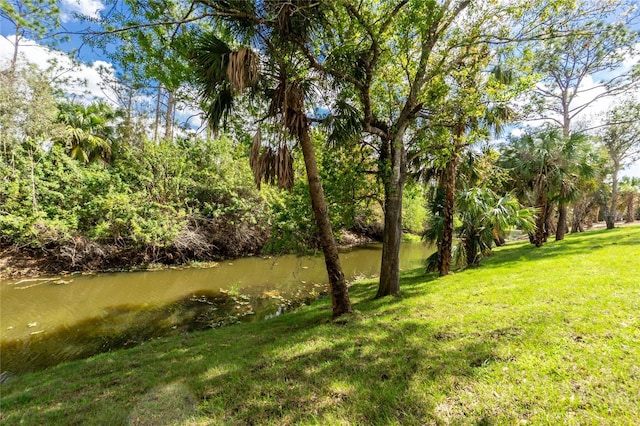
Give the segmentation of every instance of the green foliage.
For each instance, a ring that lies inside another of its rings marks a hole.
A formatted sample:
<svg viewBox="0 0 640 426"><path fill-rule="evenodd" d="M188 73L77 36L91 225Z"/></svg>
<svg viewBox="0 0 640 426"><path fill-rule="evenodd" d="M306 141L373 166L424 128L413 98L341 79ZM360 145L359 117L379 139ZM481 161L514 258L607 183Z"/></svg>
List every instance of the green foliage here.
<svg viewBox="0 0 640 426"><path fill-rule="evenodd" d="M0 243L40 248L64 244L76 236L85 236L95 241L126 247L143 248L147 246L166 247L180 246L186 251L194 241L179 240L185 232L190 232L195 222L204 218L211 224L196 242L207 245L206 240L216 237L216 227L211 220L222 221L226 227L220 227L220 232L231 233L245 224L261 230L264 226L266 205L254 190L251 174L245 159L239 159L242 152L225 137L216 141L198 140L178 142L146 143L142 148L124 147L108 168L96 163L84 165L67 155L68 147L58 144L25 142L13 144L0 163L4 184L0 186ZM71 111L92 111L92 105L86 108L73 105ZM261 244L258 238L254 244L259 249Z"/></svg>
<svg viewBox="0 0 640 426"><path fill-rule="evenodd" d="M424 186L416 184L411 184L406 186L403 193L403 219L402 217L403 228L407 231L414 234L422 234L424 231L429 218L427 207L427 192Z"/></svg>
<svg viewBox="0 0 640 426"><path fill-rule="evenodd" d="M534 220L533 209L523 208L514 194L510 193L500 196L488 188L471 188L460 193L457 198L457 205L460 212L460 225L455 229L460 242L458 253L460 257L464 256L464 261L458 263L474 266L478 265L482 256L486 256L491 250L496 241L503 241L506 233L515 226L526 232L532 231L534 227Z"/></svg>
<svg viewBox="0 0 640 426"><path fill-rule="evenodd" d="M372 425L393 424L512 425L525 422L532 425L589 424L633 425L640 416L638 368L640 363L637 278L640 274L640 264L632 256L640 250L640 226L569 235L566 241L536 249L520 242L499 249L483 266L440 278L413 270L402 273L402 294L392 302L371 299L377 284L374 279L355 283L349 288L357 313L337 321L326 321L332 301L327 297L279 317L207 331L156 339L134 348L114 351L15 377L2 385L1 406L4 424L83 424L98 418L102 424L125 424L137 419L166 424L315 424Z"/></svg>
<svg viewBox="0 0 640 426"><path fill-rule="evenodd" d="M275 253L292 252L303 253L319 247L319 241L316 235L317 231L311 208L311 202L307 184L301 180L297 180L291 191L281 191L271 187L267 192L267 201L270 206L272 220L271 235L264 249L266 253Z"/></svg>
<svg viewBox="0 0 640 426"><path fill-rule="evenodd" d="M331 223L336 238L340 239L340 230L350 230L357 224L363 223L368 224L377 221L376 210L381 189L374 174L367 172L374 169L373 159L363 147L353 144L348 144L326 147L325 142L326 134L320 131L313 132L320 174L327 203L329 207ZM298 157L295 164L296 178L291 192L276 191L274 187L264 190L271 212L271 236L265 250L269 252L303 252L320 247L311 205L311 201L302 163L302 158ZM414 213L419 218L419 208Z"/></svg>
<svg viewBox="0 0 640 426"><path fill-rule="evenodd" d="M58 120L64 127L61 133L55 137L55 141L65 147L71 157L83 163L87 163L95 161L105 162L110 159L112 141L115 130L111 123L115 117L115 113L109 105L99 102L86 106L69 102L59 104Z"/></svg>

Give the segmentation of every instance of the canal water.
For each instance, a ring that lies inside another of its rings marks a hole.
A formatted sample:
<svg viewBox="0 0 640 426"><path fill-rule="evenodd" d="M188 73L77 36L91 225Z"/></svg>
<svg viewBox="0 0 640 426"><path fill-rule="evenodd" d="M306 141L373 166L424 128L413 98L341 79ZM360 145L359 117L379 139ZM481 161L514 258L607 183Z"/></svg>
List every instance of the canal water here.
<svg viewBox="0 0 640 426"><path fill-rule="evenodd" d="M254 257L224 261L212 267L167 269L155 271L108 273L4 281L0 282L0 371L14 374L41 369L63 361L85 357L112 349L132 346L150 338L221 326L235 322L263 319L279 314L326 293L328 288L323 256L288 256ZM380 268L381 244L371 244L344 251L340 256L345 276L348 280L376 276ZM419 268L432 250L420 243L404 243L401 247L401 269Z"/></svg>

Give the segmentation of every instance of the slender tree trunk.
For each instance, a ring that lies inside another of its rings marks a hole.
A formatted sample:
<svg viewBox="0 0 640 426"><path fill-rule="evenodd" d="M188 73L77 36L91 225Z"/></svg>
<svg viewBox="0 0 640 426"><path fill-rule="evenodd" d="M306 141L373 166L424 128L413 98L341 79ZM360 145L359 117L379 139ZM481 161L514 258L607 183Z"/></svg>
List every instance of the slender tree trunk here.
<svg viewBox="0 0 640 426"><path fill-rule="evenodd" d="M164 136L165 140L172 140L173 119L175 100L172 92L168 90L167 108L165 118L165 123L166 125L165 130L165 134Z"/></svg>
<svg viewBox="0 0 640 426"><path fill-rule="evenodd" d="M559 213L556 232L556 241L563 240L567 231L567 213L568 207L564 201L560 201L558 207L558 213Z"/></svg>
<svg viewBox="0 0 640 426"><path fill-rule="evenodd" d="M34 216L38 211L38 207L36 190L35 177L35 168L34 155L33 150L29 149L30 168L30 172L32 204L32 209Z"/></svg>
<svg viewBox="0 0 640 426"><path fill-rule="evenodd" d="M458 161L458 157L464 132L464 125L458 124L454 135L453 144L453 151L447 164L443 175L444 191L443 232L439 256L439 273L441 277L450 274L453 244L454 222L455 198L455 189Z"/></svg>
<svg viewBox="0 0 640 426"><path fill-rule="evenodd" d="M316 222L323 251L331 290L333 313L334 318L352 310L345 278L341 267L336 244L333 234L323 190L320 179L314 150L307 127L298 132L299 141L303 154L308 181L313 211Z"/></svg>
<svg viewBox="0 0 640 426"><path fill-rule="evenodd" d="M13 46L14 47L9 69L10 75L10 85L13 87L15 83L17 67L18 59L19 52L20 42L23 36L24 32L19 23L15 28L15 34Z"/></svg>
<svg viewBox="0 0 640 426"><path fill-rule="evenodd" d="M474 237L469 236L465 242L465 247L467 266L471 267L472 266L476 266L477 262L476 242L474 241Z"/></svg>
<svg viewBox="0 0 640 426"><path fill-rule="evenodd" d="M156 143L158 139L159 126L160 122L160 108L161 104L162 88L160 85L158 88L156 103L155 119L154 126L154 135L153 139Z"/></svg>
<svg viewBox="0 0 640 426"><path fill-rule="evenodd" d="M450 274L453 242L454 221L455 186L457 165L457 152L454 152L451 158L447 164L443 176L444 196L443 223L443 233L440 246L439 259L439 275L444 276Z"/></svg>
<svg viewBox="0 0 640 426"><path fill-rule="evenodd" d="M397 132L392 140L390 150L390 163L391 169L383 174L385 191L384 222L383 248L381 264L379 285L376 298L392 295L398 295L400 291L399 276L399 259L400 245L402 238L402 198L406 174L405 155L403 141L405 127Z"/></svg>
<svg viewBox="0 0 640 426"><path fill-rule="evenodd" d="M546 226L547 220L546 221L547 207L548 202L546 195L543 190L539 190L538 195L536 206L538 211L538 215L536 219L536 229L533 238L533 242L537 247L541 247L545 241Z"/></svg>
<svg viewBox="0 0 640 426"><path fill-rule="evenodd" d="M547 198L547 208L545 214L545 221L546 219L545 225L544 242L547 242L550 234L553 233L555 234L555 224L553 220L553 207L554 209L553 203L549 202Z"/></svg>
<svg viewBox="0 0 640 426"><path fill-rule="evenodd" d="M568 229L567 220L567 213L568 207L565 201L561 199L558 204L558 221L555 235L556 241L563 240ZM563 114L564 118L563 127L563 133L564 143L566 144L570 137L570 133L571 119L569 113L569 104L566 104L563 100ZM564 181L563 183L561 197L565 196L564 185Z"/></svg>
<svg viewBox="0 0 640 426"><path fill-rule="evenodd" d="M613 229L615 226L616 214L616 210L618 198L618 174L620 167L619 162L614 161L614 167L612 177L612 195L610 207L605 217L606 225L607 229Z"/></svg>

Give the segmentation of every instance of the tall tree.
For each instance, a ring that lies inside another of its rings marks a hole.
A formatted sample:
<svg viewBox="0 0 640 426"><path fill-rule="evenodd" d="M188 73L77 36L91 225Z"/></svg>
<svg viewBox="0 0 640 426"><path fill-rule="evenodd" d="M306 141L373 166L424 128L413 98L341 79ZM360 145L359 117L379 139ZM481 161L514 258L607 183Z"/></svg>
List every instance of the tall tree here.
<svg viewBox="0 0 640 426"><path fill-rule="evenodd" d="M207 29L212 20L228 18L243 23L235 28L234 32L253 36L252 42L266 44L274 37L273 46L284 46L282 57L291 62L301 62L303 58L317 75L334 85L333 91L349 102L358 113L360 127L369 141L376 139L385 191L385 230L378 296L399 293L399 251L402 229L402 194L407 175L407 154L415 125L421 114L437 108L442 95L439 78L458 68L472 46L496 41L506 43L525 38L529 39L546 30L546 23L554 18L559 5L572 2L561 0L531 4L528 0L473 2L469 0L433 1L428 2L401 0L380 3L344 1L332 2L310 2L306 0L295 0L287 2L248 2L243 0L205 1L187 4L185 15L159 16L153 12L155 4L150 4L151 12L143 14L148 22L126 22L131 30L156 25L185 28L198 23ZM291 22L285 16L305 21L305 33L287 31ZM259 14L269 8L287 11L282 14L267 13ZM565 20L574 15L567 13L560 19Z"/></svg>
<svg viewBox="0 0 640 426"><path fill-rule="evenodd" d="M611 177L611 198L608 211L605 216L607 229L611 229L615 227L616 214L618 199L618 176L622 168L640 158L640 124L637 119L640 114L640 104L632 100L628 100L613 108L608 114L606 126L601 132L600 138L601 142L608 154L611 161L612 168Z"/></svg>
<svg viewBox="0 0 640 426"><path fill-rule="evenodd" d="M326 13L327 29L317 37L318 42L312 45L298 44L314 69L321 74L333 77L339 89L350 94L350 100L357 106L363 131L367 137L376 139L381 159L381 174L385 190L385 228L378 297L399 294L399 251L402 229L402 194L407 175L407 154L417 140L414 136L422 115L436 110L447 91L442 89L441 78L459 67L473 50L469 48L495 41L504 44L538 36L547 30L547 24L559 15L551 13L567 2L542 2L533 4L516 0L508 2L474 2L465 0L420 2L406 0L378 3L340 1ZM574 17L575 13L570 10L559 19L564 20Z"/></svg>
<svg viewBox="0 0 640 426"><path fill-rule="evenodd" d="M202 88L201 92L207 103L208 117L214 125L222 121L244 90L252 88L254 94L264 96L269 103L267 117L275 119L300 146L303 154L312 206L330 283L334 317L352 311L346 283L339 259L310 134L311 119L307 116L305 99L309 97L310 77L308 70L292 57L295 50L286 44L288 39L295 38L305 39L322 9L301 3L299 7L287 4L245 2L237 5L240 11L223 2L210 5L221 17L221 23L226 24L248 44L233 49L213 33L203 35L194 52L195 68ZM281 186L289 188L292 183L292 162L285 138L281 138L277 151L261 148L261 135L260 130L254 138L251 154L251 161L257 184L261 179L272 180L276 179ZM259 51L254 53L249 44Z"/></svg>
<svg viewBox="0 0 640 426"><path fill-rule="evenodd" d="M563 36L540 40L533 45L531 54L533 70L542 77L532 96L530 107L533 113L532 118L543 119L555 123L561 130L563 138L568 139L573 131L573 124L578 117L586 112L588 108L605 99L615 97L630 90L640 82L640 74L635 62L631 67L622 63L638 56L639 48L640 34L631 27L637 16L636 6L631 2L624 0L605 2L586 0L578 3L578 10L582 12L582 17L565 23L553 29ZM558 201L559 216L556 231L556 240L563 240L567 227L566 222L568 205L566 197L560 197Z"/></svg>
<svg viewBox="0 0 640 426"><path fill-rule="evenodd" d="M208 25L199 14L202 22L192 23L192 13L196 13L197 5L183 1L167 1L152 3L132 0L121 2L117 1L103 12L101 20L102 28L98 31L94 29L88 30L84 35L87 42L102 49L113 62L117 64L130 85L140 90L145 89L149 97L155 97L153 140L156 141L160 138L171 139L174 133L174 118L177 109L183 102L197 108L197 102L188 84L191 78L188 69L187 53L192 45L194 28ZM93 18L85 17L89 23L93 22Z"/></svg>
<svg viewBox="0 0 640 426"><path fill-rule="evenodd" d="M509 170L513 185L526 204L536 208L536 229L531 238L532 243L539 247L546 241L549 234L550 214L553 208L553 200L562 197L568 197L569 186L568 179L572 172L573 156L577 151L573 146L581 140L576 135L568 140L563 137L558 129L552 129L537 133L525 135L520 138L513 138L502 147L501 165Z"/></svg>
<svg viewBox="0 0 640 426"><path fill-rule="evenodd" d="M514 118L511 110L507 105L510 99L516 92L507 90L507 86L512 83L510 73L502 72L500 67L496 66L493 73L489 73L489 64L492 58L487 45L475 49L475 53L469 52L459 69L453 70L447 78L450 93L442 102L438 117L428 116L427 126L445 125L451 134L451 144L443 150L444 166L440 176L439 189L444 196L443 211L443 231L441 240L438 244L439 254L439 271L441 276L447 275L450 271L454 232L455 191L459 158L464 148L488 137L491 130L495 130L498 135L501 131L503 124Z"/></svg>
<svg viewBox="0 0 640 426"><path fill-rule="evenodd" d="M27 39L41 41L44 36L58 28L60 25L60 9L56 1L50 0L0 0L0 20L4 20L10 24L14 32L14 37L10 40L13 45L12 57L9 68L10 73L14 73L18 62L20 48L23 42Z"/></svg>

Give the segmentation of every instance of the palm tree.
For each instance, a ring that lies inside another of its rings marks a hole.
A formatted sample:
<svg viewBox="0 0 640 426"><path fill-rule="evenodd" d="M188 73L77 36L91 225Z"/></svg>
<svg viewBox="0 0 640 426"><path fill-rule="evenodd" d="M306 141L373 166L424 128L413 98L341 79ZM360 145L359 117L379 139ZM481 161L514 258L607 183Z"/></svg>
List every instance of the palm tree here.
<svg viewBox="0 0 640 426"><path fill-rule="evenodd" d="M500 237L504 237L507 231L516 227L528 232L534 229L534 217L532 209L522 207L514 193L507 193L501 196L485 186L477 188L466 188L458 192L456 199L458 225L455 230L459 242L454 251L457 265L477 266L483 256L487 255ZM423 236L424 240L431 243L439 241L443 232L442 217L438 215L433 215L431 221L431 225ZM436 253L428 262L428 270L436 269L436 261L440 254Z"/></svg>
<svg viewBox="0 0 640 426"><path fill-rule="evenodd" d="M347 288L330 222L310 134L310 121L305 112L305 102L310 86L310 80L306 78L307 70L300 68L299 61L295 61L285 42L290 37L306 37L310 27L321 12L319 7L302 4L294 7L293 3L277 5L273 2L240 2L239 7L245 8L240 15L237 10L227 10L222 3L217 7L218 14L226 17L224 21L240 38L244 37L258 49L258 54L250 46L243 46L233 49L213 33L206 33L201 35L192 52L192 63L209 122L214 126L225 120L241 95L247 92L253 96L259 96L269 102L267 116L279 124L288 133L281 136L277 149L263 148L261 133L255 135L251 150L250 161L257 184L264 180L278 183L281 187L290 187L293 183L293 173L291 155L286 143L286 136L293 138L300 146L303 154L314 215L324 256L331 289L334 317L352 311ZM266 25L256 25L259 21Z"/></svg>
<svg viewBox="0 0 640 426"><path fill-rule="evenodd" d="M566 204L576 197L576 180L578 175L577 170L583 166L580 160L576 165L571 156L577 155L583 139L578 136L573 136L568 139L564 138L558 129L553 129L512 139L503 147L501 159L502 165L510 171L512 183L518 194L527 204L536 208L536 230L531 236L532 243L539 247L546 241L551 227L551 214L554 202L558 202L560 206L560 215L563 221L558 225L563 227L559 240L563 238L566 226ZM585 172L588 166L584 164Z"/></svg>
<svg viewBox="0 0 640 426"><path fill-rule="evenodd" d="M95 103L88 106L68 102L59 105L58 121L64 126L62 132L54 141L64 145L69 156L83 163L89 163L95 161L105 162L109 160L111 149L111 143L114 129L108 122L115 117L113 110L106 104L102 102Z"/></svg>
<svg viewBox="0 0 640 426"><path fill-rule="evenodd" d="M568 137L562 137L558 144L558 150L556 158L556 165L557 183L556 194L552 201L557 201L558 205L558 220L556 228L556 241L563 240L568 228L568 208L570 204L576 201L579 197L583 182L592 178L595 173L595 168L593 158L592 144L589 138L585 135L578 133L573 133Z"/></svg>
<svg viewBox="0 0 640 426"><path fill-rule="evenodd" d="M635 221L635 213L636 195L640 194L640 178L636 177L630 177L625 176L621 180L619 189L619 193L622 199L623 208L626 210L625 219L626 224Z"/></svg>
<svg viewBox="0 0 640 426"><path fill-rule="evenodd" d="M458 195L457 203L459 208L461 225L457 229L457 235L460 240L459 256L464 255L467 266L477 266L482 256L490 252L497 237L504 237L506 232L514 227L518 227L525 231L531 231L534 227L534 218L532 209L522 207L513 193L507 193L501 197L489 188L472 188L463 191Z"/></svg>
<svg viewBox="0 0 640 426"><path fill-rule="evenodd" d="M505 103L494 102L486 93L491 92L486 88L491 88L495 91L499 91L511 83L510 74L503 72L500 67L495 67L489 79L484 73L489 57L487 51L480 47L474 55L469 55L469 62L460 72L452 73L449 104L441 107L443 111L447 109L451 139L451 145L447 151L445 165L440 176L439 185L444 195L443 212L443 230L442 239L438 245L439 255L439 270L441 276L446 275L450 272L450 261L452 253L454 222L454 198L459 159L464 149L480 137L485 137L491 128L496 134L501 133L503 124L513 118L514 112Z"/></svg>

